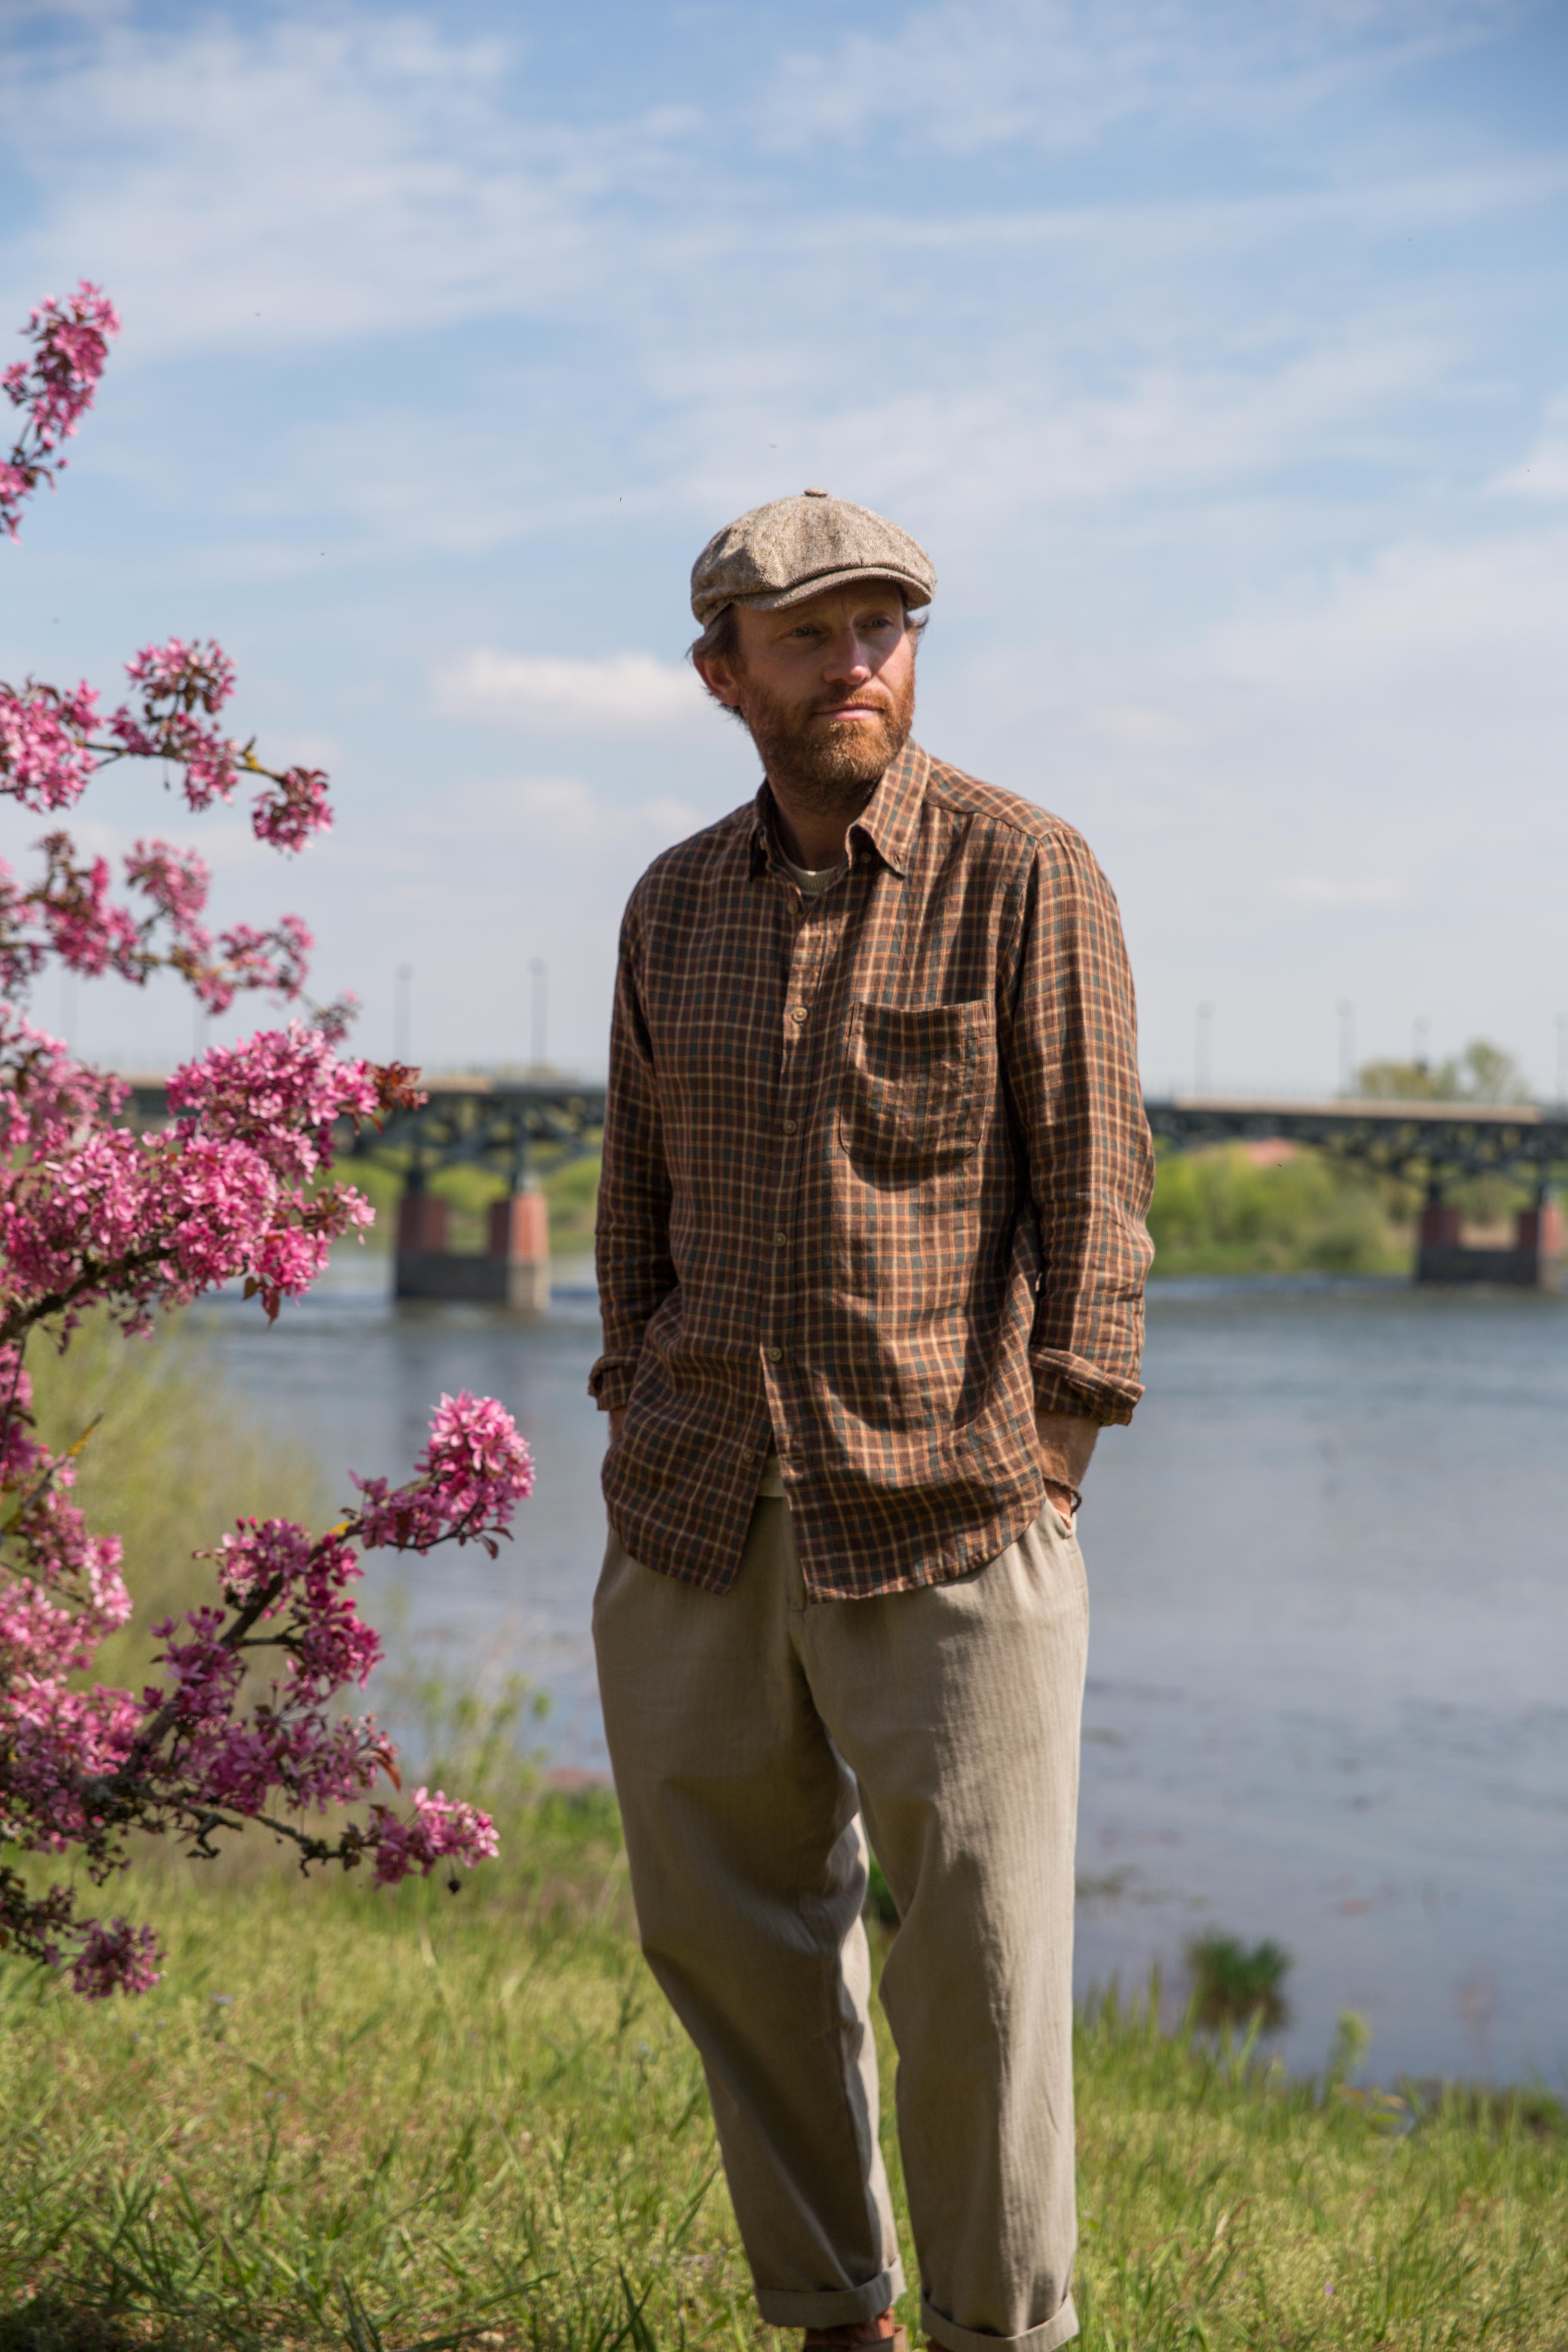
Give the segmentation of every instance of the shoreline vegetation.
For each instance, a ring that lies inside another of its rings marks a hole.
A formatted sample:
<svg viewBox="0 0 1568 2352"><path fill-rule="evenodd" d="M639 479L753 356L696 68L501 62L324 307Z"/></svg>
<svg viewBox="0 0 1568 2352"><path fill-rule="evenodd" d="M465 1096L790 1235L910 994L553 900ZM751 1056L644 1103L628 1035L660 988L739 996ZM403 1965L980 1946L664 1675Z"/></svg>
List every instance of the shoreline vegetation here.
<svg viewBox="0 0 1568 2352"><path fill-rule="evenodd" d="M1381 1275L1409 1271L1417 1203L1410 1187L1369 1175L1310 1148L1232 1143L1179 1154L1161 1149L1149 1223L1156 1251L1153 1279L1194 1276L1319 1273ZM552 1255L580 1257L592 1251L599 1166L597 1155L585 1155L551 1171L540 1182L548 1204ZM429 1188L449 1203L451 1248L476 1253L482 1249L488 1207L503 1193L502 1180L487 1171L465 1165L438 1171ZM366 1245L384 1252L392 1247L402 1178L388 1169L368 1168L353 1172L378 1212ZM1489 1202L1478 1205L1477 1223L1490 1224L1502 1211Z"/></svg>

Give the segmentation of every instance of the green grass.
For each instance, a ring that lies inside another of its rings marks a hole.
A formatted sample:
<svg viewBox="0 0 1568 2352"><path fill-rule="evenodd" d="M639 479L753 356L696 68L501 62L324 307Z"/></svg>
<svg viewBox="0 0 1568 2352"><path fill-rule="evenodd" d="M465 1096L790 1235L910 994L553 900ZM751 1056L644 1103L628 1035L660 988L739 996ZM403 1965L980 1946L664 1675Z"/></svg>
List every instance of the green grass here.
<svg viewBox="0 0 1568 2352"><path fill-rule="evenodd" d="M1289 2021L1283 1986L1291 1965L1289 1956L1277 1943L1268 1939L1249 1948L1232 1936L1212 1930L1190 1940L1186 1955L1193 1985L1192 1999L1195 2022L1205 2027L1248 2026L1256 2016L1265 2032L1278 2030Z"/></svg>
<svg viewBox="0 0 1568 2352"><path fill-rule="evenodd" d="M742 2347L760 2340L698 2067L635 1950L613 1804L591 1793L542 1799L515 1814L503 1859L448 1895L438 1882L379 1895L351 1881L303 1883L263 1849L200 1870L161 1853L140 1864L121 1900L161 1921L171 1944L167 1979L142 2002L88 2007L29 1970L0 1964L0 2352L101 2352L135 2344L386 2347L461 2341L540 2347ZM1084 2343L1111 2352L1166 2347L1558 2347L1568 2341L1568 2141L1552 2102L1454 2092L1425 2101L1289 2081L1246 2051L1153 2029L1147 2011L1107 2003L1080 2023L1079 2063ZM902 2217L896 2141L883 2134Z"/></svg>

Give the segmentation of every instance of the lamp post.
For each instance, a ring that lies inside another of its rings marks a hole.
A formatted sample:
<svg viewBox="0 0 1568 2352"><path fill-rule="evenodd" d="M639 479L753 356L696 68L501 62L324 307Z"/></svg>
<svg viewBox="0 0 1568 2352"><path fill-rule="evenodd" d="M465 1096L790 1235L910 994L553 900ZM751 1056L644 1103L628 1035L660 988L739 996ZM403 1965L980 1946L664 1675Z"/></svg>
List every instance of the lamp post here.
<svg viewBox="0 0 1568 2352"><path fill-rule="evenodd" d="M1346 1097L1353 1091L1354 1071L1354 1006L1350 1000L1341 999L1337 1006L1340 1026L1340 1095Z"/></svg>
<svg viewBox="0 0 1568 2352"><path fill-rule="evenodd" d="M1210 1092L1212 1081L1212 1023L1215 1007L1212 1003L1205 1002L1196 1007L1194 1046L1194 1093L1202 1097Z"/></svg>
<svg viewBox="0 0 1568 2352"><path fill-rule="evenodd" d="M531 1061L535 1071L542 1073L547 1062L548 1025L548 966L544 958L531 959L529 968L531 979Z"/></svg>
<svg viewBox="0 0 1568 2352"><path fill-rule="evenodd" d="M396 968L395 978L394 1060L407 1066L411 1055L411 1000L414 968L405 962Z"/></svg>

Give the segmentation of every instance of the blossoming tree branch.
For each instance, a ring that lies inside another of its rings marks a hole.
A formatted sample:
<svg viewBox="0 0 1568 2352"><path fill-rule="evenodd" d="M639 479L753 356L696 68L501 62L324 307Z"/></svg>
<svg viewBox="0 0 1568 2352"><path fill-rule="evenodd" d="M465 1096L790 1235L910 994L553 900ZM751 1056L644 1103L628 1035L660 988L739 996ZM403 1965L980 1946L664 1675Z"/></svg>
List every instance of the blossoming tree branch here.
<svg viewBox="0 0 1568 2352"><path fill-rule="evenodd" d="M197 855L156 838L134 843L119 889L104 857L83 858L58 828L38 840L39 870L25 883L0 861L0 1946L60 1970L87 1996L145 1990L159 1973L154 1930L79 1910L75 1889L40 1856L78 1863L100 1888L125 1867L133 1832L164 1833L209 1856L222 1834L260 1823L312 1864L370 1865L378 1885L494 1853L494 1824L472 1805L419 1788L402 1811L374 1792L401 1787L395 1749L372 1717L342 1713L342 1695L367 1680L382 1654L351 1592L366 1549L428 1552L445 1543L498 1545L533 1480L529 1454L510 1417L494 1400L443 1397L412 1482L354 1478L359 1501L322 1535L284 1520L246 1521L215 1545L211 1603L155 1625L162 1680L136 1693L87 1681L98 1646L131 1615L118 1538L90 1531L71 1494L86 1432L60 1454L38 1438L26 1360L28 1345L66 1346L89 1308L144 1334L156 1316L238 1278L270 1318L320 1274L333 1241L372 1221L364 1198L331 1175L335 1132L374 1125L416 1096L412 1070L342 1056L350 1004L206 1053L170 1079L171 1125L138 1137L120 1122L127 1090L28 1022L26 996L47 964L142 984L154 971L174 971L212 1013L255 991L301 1005L310 936L297 918L213 933L204 921L210 876ZM0 791L40 815L69 810L108 763L154 760L177 772L193 813L259 779L251 821L259 840L290 853L331 823L325 776L312 769L269 769L219 725L235 675L219 646L178 640L142 648L126 665L132 695L105 716L90 686L0 685ZM25 500L66 466L60 448L91 403L120 320L100 290L84 281L73 296L35 309L26 332L30 353L0 374L21 429L0 469L0 523L15 541Z"/></svg>

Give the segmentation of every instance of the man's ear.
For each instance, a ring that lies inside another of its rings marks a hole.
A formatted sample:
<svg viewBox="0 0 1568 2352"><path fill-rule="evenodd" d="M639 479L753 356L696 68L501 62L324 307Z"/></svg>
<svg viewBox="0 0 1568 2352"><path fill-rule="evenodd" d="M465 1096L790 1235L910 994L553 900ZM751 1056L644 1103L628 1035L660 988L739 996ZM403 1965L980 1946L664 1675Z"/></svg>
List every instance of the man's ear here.
<svg viewBox="0 0 1568 2352"><path fill-rule="evenodd" d="M710 695L725 708L733 710L738 709L740 701L738 673L734 665L723 656L694 657L693 665Z"/></svg>

